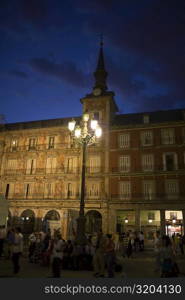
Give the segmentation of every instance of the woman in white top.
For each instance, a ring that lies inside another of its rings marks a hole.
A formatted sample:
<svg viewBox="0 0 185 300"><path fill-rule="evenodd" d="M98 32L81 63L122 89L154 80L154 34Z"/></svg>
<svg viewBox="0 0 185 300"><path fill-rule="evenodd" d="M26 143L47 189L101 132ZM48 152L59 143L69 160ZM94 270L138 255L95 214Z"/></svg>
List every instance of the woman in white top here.
<svg viewBox="0 0 185 300"><path fill-rule="evenodd" d="M53 277L56 278L60 277L61 269L61 264L63 256L63 251L65 246L65 242L61 237L61 235L57 233L53 240L51 242L51 246L50 244L51 250L51 255L52 269Z"/></svg>

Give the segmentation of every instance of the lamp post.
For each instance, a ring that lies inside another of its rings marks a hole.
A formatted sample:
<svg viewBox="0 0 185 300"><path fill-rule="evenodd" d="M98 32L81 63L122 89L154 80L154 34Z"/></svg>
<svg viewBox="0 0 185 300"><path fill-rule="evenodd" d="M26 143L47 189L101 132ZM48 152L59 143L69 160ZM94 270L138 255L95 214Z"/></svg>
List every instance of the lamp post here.
<svg viewBox="0 0 185 300"><path fill-rule="evenodd" d="M81 181L80 203L80 205L79 216L77 220L77 231L76 242L81 245L83 245L86 243L85 226L86 219L84 214L85 200L85 183L86 161L86 150L87 146L96 142L98 138L100 138L102 134L102 130L100 126L99 125L97 120L90 120L89 116L86 112L84 115L83 113L82 119L80 125L77 125L75 120L70 121L68 124L68 129L69 129L71 133L71 137L73 138L74 142L80 144L82 147L82 160Z"/></svg>

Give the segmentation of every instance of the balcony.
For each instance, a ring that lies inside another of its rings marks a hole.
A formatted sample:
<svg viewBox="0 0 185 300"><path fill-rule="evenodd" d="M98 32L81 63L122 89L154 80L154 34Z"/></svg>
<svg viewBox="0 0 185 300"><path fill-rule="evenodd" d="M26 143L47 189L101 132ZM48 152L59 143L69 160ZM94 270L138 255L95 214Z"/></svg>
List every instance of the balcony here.
<svg viewBox="0 0 185 300"><path fill-rule="evenodd" d="M136 193L128 195L128 194L123 195L117 194L112 194L110 195L110 199L114 202L119 202L126 203L124 202L133 203L149 203L147 204L154 203L159 203L159 204L163 201L169 202L173 202L177 203L177 201L180 201L181 203L185 202L185 194L173 194L171 195L163 193L157 193L159 194L153 193L154 194L145 195L141 193L136 194Z"/></svg>
<svg viewBox="0 0 185 300"><path fill-rule="evenodd" d="M33 151L54 151L56 149L64 149L75 148L79 148L79 146L75 146L75 147L72 146L68 143L55 143L54 145L44 144L38 144L30 146L31 145L16 146L6 147L5 150L7 152L16 152Z"/></svg>
<svg viewBox="0 0 185 300"><path fill-rule="evenodd" d="M62 175L63 174L75 175L81 174L81 168L79 167L67 168L69 167L62 167L58 168L41 168L23 169L5 169L4 171L4 175L43 175L58 174ZM96 175L102 173L103 169L99 167L87 167L86 169L86 173L89 175Z"/></svg>
<svg viewBox="0 0 185 300"><path fill-rule="evenodd" d="M185 171L185 164L181 164L183 165L178 165L178 167L177 167L174 165L166 168L162 165L155 166L152 168L151 169L144 167L141 166L141 168L137 167L133 167L133 166L129 169L124 170L119 167L114 167L110 169L110 172L114 174L117 173L122 174L135 173L153 173L166 172L170 172Z"/></svg>

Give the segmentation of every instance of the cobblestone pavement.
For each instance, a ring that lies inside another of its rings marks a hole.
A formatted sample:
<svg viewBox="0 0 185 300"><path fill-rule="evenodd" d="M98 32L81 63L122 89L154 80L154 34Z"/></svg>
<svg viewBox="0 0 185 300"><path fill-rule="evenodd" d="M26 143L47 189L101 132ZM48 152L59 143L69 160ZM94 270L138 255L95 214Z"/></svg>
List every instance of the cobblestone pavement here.
<svg viewBox="0 0 185 300"><path fill-rule="evenodd" d="M124 258L124 273L126 274L126 278L160 278L160 273L155 271L155 258L153 252L144 252L140 253L136 253L132 258ZM44 278L51 277L51 268L41 266L38 264L29 263L27 258L22 257L21 260L21 268L20 272L16 277L21 278ZM93 278L93 271L81 271L61 270L61 277L66 278ZM3 278L11 277L15 277L12 273L12 265L11 260L7 260L3 258L0 261L0 277ZM180 256L176 259L181 272L180 277L185 277L185 257ZM116 272L114 277L119 278L124 276L120 272Z"/></svg>

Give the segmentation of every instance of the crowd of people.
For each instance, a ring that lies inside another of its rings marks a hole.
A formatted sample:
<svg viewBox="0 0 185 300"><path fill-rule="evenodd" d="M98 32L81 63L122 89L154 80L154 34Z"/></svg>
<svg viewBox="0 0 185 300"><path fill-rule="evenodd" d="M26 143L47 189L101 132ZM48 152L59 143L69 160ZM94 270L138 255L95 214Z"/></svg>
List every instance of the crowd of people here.
<svg viewBox="0 0 185 300"><path fill-rule="evenodd" d="M134 232L130 231L126 233L118 234L104 234L101 230L97 233L87 236L87 241L85 245L79 245L74 239L70 240L64 240L59 231L55 231L53 235L49 232L34 232L29 235L26 243L27 247L25 247L25 241L19 227L14 228L7 231L2 227L0 230L0 259L4 253L5 258L11 258L12 260L14 274L18 273L20 269L20 258L22 254L27 256L30 263L42 265L44 267L51 267L52 273L52 277L61 277L61 270L87 270L92 271L95 277L107 277L111 278L115 276L115 271L120 271L122 277L126 277L125 270L125 258L132 258L138 252L145 251L145 238L143 232ZM177 253L184 255L185 238L179 234L170 237L165 235L161 236L159 232L156 232L153 242L155 257L155 271L159 272L161 277L172 277L177 276L179 272L176 260Z"/></svg>

